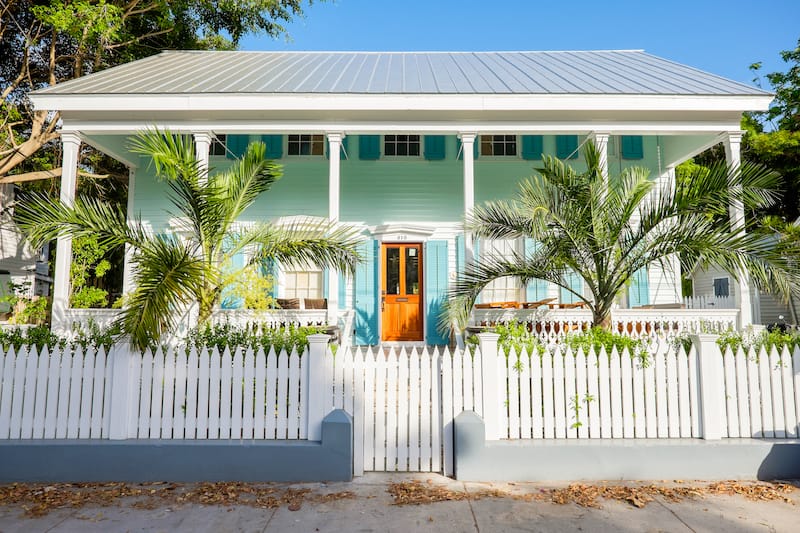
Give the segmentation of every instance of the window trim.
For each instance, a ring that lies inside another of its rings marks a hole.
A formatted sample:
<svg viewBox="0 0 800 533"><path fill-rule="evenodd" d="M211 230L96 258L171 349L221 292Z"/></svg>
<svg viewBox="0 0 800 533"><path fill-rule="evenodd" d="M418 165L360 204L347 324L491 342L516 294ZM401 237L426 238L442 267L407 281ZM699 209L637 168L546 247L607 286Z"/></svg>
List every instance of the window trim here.
<svg viewBox="0 0 800 533"><path fill-rule="evenodd" d="M215 133L212 137L211 143L209 147L209 157L227 157L228 153L228 145L227 134ZM222 151L220 153L215 153L215 148Z"/></svg>

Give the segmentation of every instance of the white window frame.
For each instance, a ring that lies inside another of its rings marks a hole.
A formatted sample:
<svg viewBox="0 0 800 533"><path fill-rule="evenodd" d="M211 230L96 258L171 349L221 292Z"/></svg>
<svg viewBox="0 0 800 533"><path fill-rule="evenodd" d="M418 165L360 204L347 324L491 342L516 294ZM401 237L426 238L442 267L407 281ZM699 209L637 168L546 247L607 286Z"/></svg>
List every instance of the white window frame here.
<svg viewBox="0 0 800 533"><path fill-rule="evenodd" d="M518 278L512 277L507 277L496 280L487 285L480 294L480 301L483 303L512 301L525 302L525 287ZM480 257L496 256L494 253L487 255L491 247L491 252L497 252L494 243L500 241L510 244L510 249L517 253L522 253L524 244L523 239L481 239L479 247ZM504 291L507 296L514 296L511 298L506 298L498 299L494 293ZM502 281L505 287L494 287ZM515 287L509 287L508 283L512 283Z"/></svg>

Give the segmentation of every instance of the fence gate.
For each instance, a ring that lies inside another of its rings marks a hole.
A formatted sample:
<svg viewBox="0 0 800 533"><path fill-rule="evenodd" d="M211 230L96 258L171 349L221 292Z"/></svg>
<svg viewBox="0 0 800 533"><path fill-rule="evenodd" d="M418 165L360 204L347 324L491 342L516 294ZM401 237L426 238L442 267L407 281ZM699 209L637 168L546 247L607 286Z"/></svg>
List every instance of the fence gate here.
<svg viewBox="0 0 800 533"><path fill-rule="evenodd" d="M335 356L326 358L333 383L331 408L342 408L354 415L355 453L355 473L360 475L363 471L452 472L452 419L464 409L472 409L475 397L472 386L472 358L468 353L443 351L430 348L376 348L368 349L349 347L338 351Z"/></svg>

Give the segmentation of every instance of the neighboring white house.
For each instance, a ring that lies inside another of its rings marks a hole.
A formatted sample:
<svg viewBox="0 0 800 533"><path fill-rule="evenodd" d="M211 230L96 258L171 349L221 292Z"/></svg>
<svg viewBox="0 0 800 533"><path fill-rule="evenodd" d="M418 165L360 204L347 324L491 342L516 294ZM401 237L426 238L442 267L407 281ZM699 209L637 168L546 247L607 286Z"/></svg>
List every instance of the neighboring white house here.
<svg viewBox="0 0 800 533"><path fill-rule="evenodd" d="M12 218L12 208L15 197L15 186L11 184L0 184L0 283L6 284L9 280L16 284L23 284L27 286L26 296L48 296L52 279L48 275L48 247L37 251L32 249L24 243L24 239L14 224ZM9 310L0 302L0 314ZM0 290L0 294L4 294L8 287L4 285Z"/></svg>
<svg viewBox="0 0 800 533"><path fill-rule="evenodd" d="M450 284L469 257L524 250L525 242L478 242L464 229L463 218L477 203L511 197L520 179L529 176L544 154L553 154L581 167L580 145L589 141L599 148L608 171L617 172L628 166L646 166L665 187L673 183L675 166L712 146L723 142L729 164L740 164L741 113L768 109L771 93L638 51L522 52L198 52L167 52L31 93L35 108L61 111L63 152L62 199L74 195L79 144L85 142L126 164L131 170L129 209L159 231L171 231L163 184L155 179L147 161L128 151L128 137L144 128L156 127L193 135L200 164L224 168L251 140L265 141L268 157L280 160L285 176L247 212L247 221L307 214L362 227L367 261L350 280L331 272L278 268L278 297L327 298L329 321L343 310L355 312L355 342L372 345L385 340L446 341L436 330L436 316ZM681 302L678 265L668 273L654 267L637 277L622 306L638 307ZM523 286L501 280L486 289L483 301L538 301L551 298L566 307L575 296L541 282ZM58 241L53 311L55 324L68 322L69 238ZM742 290L731 291L743 325L753 318L747 282Z"/></svg>

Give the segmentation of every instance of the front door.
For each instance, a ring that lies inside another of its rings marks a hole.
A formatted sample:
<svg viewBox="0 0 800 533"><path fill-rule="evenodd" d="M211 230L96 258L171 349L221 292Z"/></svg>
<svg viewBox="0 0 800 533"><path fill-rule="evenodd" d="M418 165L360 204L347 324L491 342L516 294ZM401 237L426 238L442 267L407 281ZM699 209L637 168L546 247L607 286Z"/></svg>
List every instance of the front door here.
<svg viewBox="0 0 800 533"><path fill-rule="evenodd" d="M382 340L389 341L424 341L423 328L422 293L422 244L407 244L383 244L381 256L381 294Z"/></svg>

